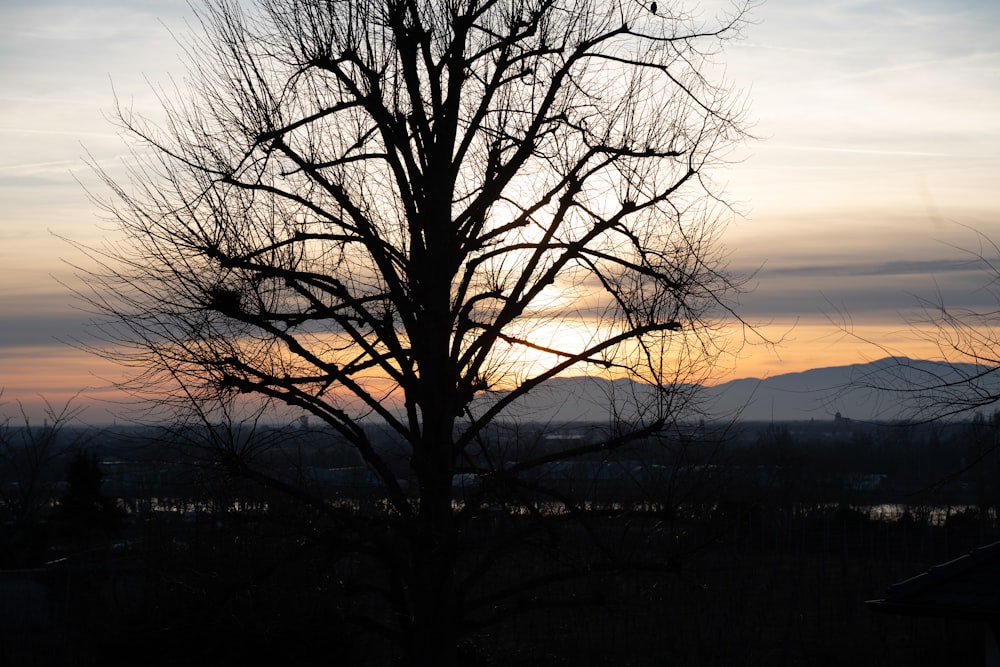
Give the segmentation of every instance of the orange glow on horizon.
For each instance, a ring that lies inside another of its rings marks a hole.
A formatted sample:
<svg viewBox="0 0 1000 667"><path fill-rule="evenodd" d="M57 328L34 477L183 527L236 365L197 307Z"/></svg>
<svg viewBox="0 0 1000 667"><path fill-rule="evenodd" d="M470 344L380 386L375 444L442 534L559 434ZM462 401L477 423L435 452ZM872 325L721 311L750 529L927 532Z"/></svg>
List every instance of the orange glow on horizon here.
<svg viewBox="0 0 1000 667"><path fill-rule="evenodd" d="M850 332L839 330L827 323L818 322L784 326L776 323L758 329L760 334L779 342L775 346L749 342L734 356L722 357L707 383L714 385L737 379L770 377L817 368L865 363L893 355L924 359L942 359L941 352L931 336L899 325L871 324L854 326ZM68 403L84 410L80 420L87 423L108 423L117 415L127 417L132 399L113 386L113 382L125 379L129 371L114 363L68 346L37 346L4 349L0 362L4 370L0 415L18 420L22 407L36 423L44 417L46 400L57 412ZM523 362L536 368L555 359L542 351L523 354ZM565 323L547 322L540 334L554 338L568 335ZM367 384L385 401L395 402L385 384L368 377ZM584 327L570 327L571 339L579 342ZM574 367L566 376L584 374L584 367ZM360 401L353 404L360 409Z"/></svg>
<svg viewBox="0 0 1000 667"><path fill-rule="evenodd" d="M943 355L931 332L921 331L902 324L881 323L854 325L845 330L827 322L801 323L774 323L756 328L762 337L777 342L773 345L752 341L745 345L734 358L721 358L711 384L715 385L738 379L751 378L761 379L818 368L863 364L891 356L907 357L912 359L943 360Z"/></svg>

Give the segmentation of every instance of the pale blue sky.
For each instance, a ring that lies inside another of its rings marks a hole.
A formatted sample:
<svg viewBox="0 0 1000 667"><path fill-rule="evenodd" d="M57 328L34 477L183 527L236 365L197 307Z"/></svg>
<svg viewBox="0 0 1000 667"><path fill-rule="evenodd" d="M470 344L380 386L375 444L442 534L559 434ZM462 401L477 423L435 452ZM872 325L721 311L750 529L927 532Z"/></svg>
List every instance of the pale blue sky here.
<svg viewBox="0 0 1000 667"><path fill-rule="evenodd" d="M772 374L814 366L860 361L879 355L845 337L827 321L838 308L848 312L861 333L883 332L885 346L908 345L903 320L916 295L939 289L950 300L976 306L981 276L970 271L961 252L949 246L976 247L975 230L1000 238L1000 2L769 0L756 9L744 42L731 44L719 59L731 82L745 91L760 140L739 150L740 162L714 175L745 213L724 237L734 269L762 268L740 311L771 334L788 333L778 351L751 347L735 365L733 376ZM69 280L71 273L59 258L74 259L73 253L53 232L89 242L102 236L99 219L77 180L95 184L83 161L86 147L102 165L114 165L124 149L105 116L112 105L112 81L120 97L156 114L148 84L184 74L170 30L183 34L190 11L183 0L153 2L94 0L88 3L7 0L0 9L0 270L0 384L8 400L101 384L89 374L101 366L58 343L57 338L82 335L71 295L51 275Z"/></svg>

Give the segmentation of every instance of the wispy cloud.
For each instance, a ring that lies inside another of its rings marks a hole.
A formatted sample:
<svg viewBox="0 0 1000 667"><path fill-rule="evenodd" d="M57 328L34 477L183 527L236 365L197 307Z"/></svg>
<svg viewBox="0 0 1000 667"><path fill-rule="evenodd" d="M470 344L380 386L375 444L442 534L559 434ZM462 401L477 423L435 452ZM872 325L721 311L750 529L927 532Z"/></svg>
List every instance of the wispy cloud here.
<svg viewBox="0 0 1000 667"><path fill-rule="evenodd" d="M940 260L896 260L877 263L846 263L834 265L813 265L785 266L764 271L765 275L776 277L847 276L929 276L956 273L981 272L982 262L969 259L942 259Z"/></svg>
<svg viewBox="0 0 1000 667"><path fill-rule="evenodd" d="M35 134L57 136L82 137L91 136L91 137L112 138L118 136L111 132L104 132L80 130L71 129L23 127L0 127L0 134Z"/></svg>
<svg viewBox="0 0 1000 667"><path fill-rule="evenodd" d="M9 319L0 325L0 351L4 348L32 346L44 346L65 347L70 340L93 340L94 332L88 325L89 318L62 313L43 316L22 316L13 321Z"/></svg>
<svg viewBox="0 0 1000 667"><path fill-rule="evenodd" d="M766 149L796 151L819 152L848 153L887 156L910 157L952 157L954 154L946 153L907 150L872 148L863 148L836 146L808 146L769 144Z"/></svg>

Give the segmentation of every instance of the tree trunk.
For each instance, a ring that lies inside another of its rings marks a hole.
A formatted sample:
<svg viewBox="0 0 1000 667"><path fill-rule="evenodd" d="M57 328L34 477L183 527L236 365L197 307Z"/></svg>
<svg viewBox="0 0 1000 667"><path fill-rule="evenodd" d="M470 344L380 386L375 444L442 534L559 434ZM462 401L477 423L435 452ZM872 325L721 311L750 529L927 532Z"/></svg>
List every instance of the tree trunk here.
<svg viewBox="0 0 1000 667"><path fill-rule="evenodd" d="M421 488L419 513L413 538L412 622L408 663L413 667L452 667L458 664L456 651L459 632L459 615L454 573L454 568L458 544L451 504L451 471L434 456L418 472Z"/></svg>

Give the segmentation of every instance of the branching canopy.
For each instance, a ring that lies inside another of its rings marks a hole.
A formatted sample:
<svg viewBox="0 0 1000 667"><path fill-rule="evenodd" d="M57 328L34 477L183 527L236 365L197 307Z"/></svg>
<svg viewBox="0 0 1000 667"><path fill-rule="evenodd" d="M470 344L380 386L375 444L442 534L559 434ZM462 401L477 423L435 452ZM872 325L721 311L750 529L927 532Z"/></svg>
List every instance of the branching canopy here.
<svg viewBox="0 0 1000 667"><path fill-rule="evenodd" d="M558 375L595 373L638 381L655 389L651 402L613 410L621 417L604 441L559 456L615 447L670 425L718 351L718 327L732 315L727 304L734 288L718 245L722 216L730 213L706 175L745 134L742 102L709 76L722 42L740 35L748 7L703 23L664 2L655 7L631 0L257 0L208 0L199 16L202 32L186 45L190 69L183 85L161 95L166 122L154 124L120 106L118 117L135 150L127 179L104 177L113 195L101 203L117 223L123 240L87 251L100 265L87 276L112 356L142 371L137 380L164 401L178 396L204 413L249 394L294 407L339 430L380 477L395 513L451 516L451 480L488 424ZM361 419L377 417L408 444L419 488L414 505L362 426ZM510 471L525 471L533 463L521 460Z"/></svg>
<svg viewBox="0 0 1000 667"><path fill-rule="evenodd" d="M536 386L561 373L599 371L667 387L715 352L710 334L732 285L719 256L715 200L704 174L743 133L741 113L730 94L701 75L708 55L743 25L743 13L701 30L685 18L633 2L529 0L418 3L414 2L264 0L251 10L233 2L209 2L200 17L204 34L187 45L191 69L185 87L163 97L167 121L158 127L119 108L122 126L137 142L129 181L108 181L116 197L104 204L120 223L125 242L91 253L108 261L90 280L104 310L113 314L119 355L167 374L194 395L221 390L262 394L305 410L354 438L361 410L378 415L407 439L418 439L426 421L465 415L473 395L485 389L505 389L505 399L471 418L470 435ZM406 412L393 411L391 398L401 399Z"/></svg>

